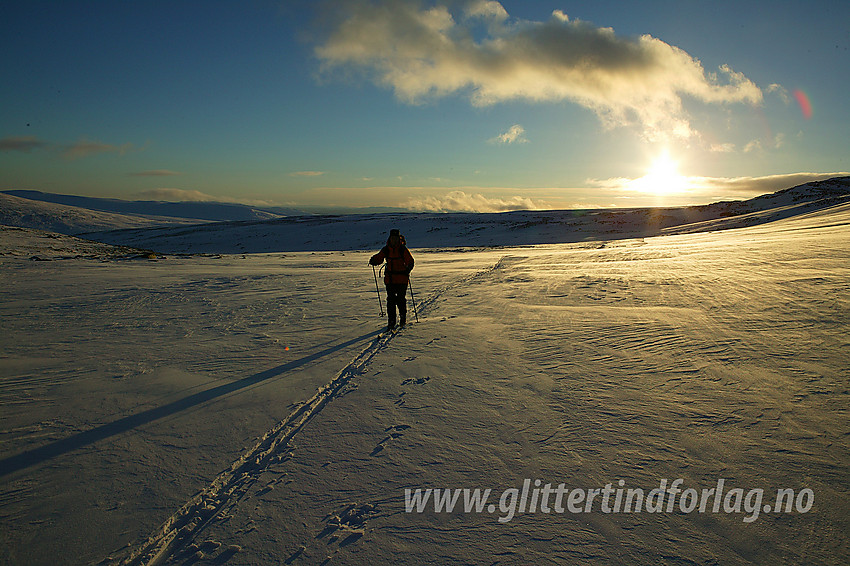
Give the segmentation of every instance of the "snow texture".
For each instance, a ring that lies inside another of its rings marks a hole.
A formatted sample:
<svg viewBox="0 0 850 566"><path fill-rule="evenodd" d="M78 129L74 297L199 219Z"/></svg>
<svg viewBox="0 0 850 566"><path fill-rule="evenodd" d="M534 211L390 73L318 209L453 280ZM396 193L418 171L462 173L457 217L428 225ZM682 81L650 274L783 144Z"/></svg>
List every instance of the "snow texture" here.
<svg viewBox="0 0 850 566"><path fill-rule="evenodd" d="M780 194L741 213L678 230L683 233L614 239L613 233L582 241L515 246L507 222L492 231L503 247L470 249L425 239L412 278L420 322L383 334L367 250L229 254L208 242L216 234L192 227L190 242L215 255L173 255L120 248L38 231L7 228L0 232L3 338L0 344L0 564L846 564L850 556L850 433L847 426L850 387L850 203L814 192ZM745 523L743 513L520 513L505 523L500 512L406 513L405 488L491 488L497 495L528 480L595 489L622 480L626 487L652 489L663 479L683 478L685 487L711 488L723 477L729 487L765 489L765 504L777 488L812 489L815 505L806 513L764 513ZM338 241L371 242L387 231L393 219L340 219ZM218 224L222 231L241 230L247 246L258 231L287 226L276 219L268 224ZM538 225L538 235L552 234L564 224L558 219ZM413 246L421 232L400 226Z"/></svg>

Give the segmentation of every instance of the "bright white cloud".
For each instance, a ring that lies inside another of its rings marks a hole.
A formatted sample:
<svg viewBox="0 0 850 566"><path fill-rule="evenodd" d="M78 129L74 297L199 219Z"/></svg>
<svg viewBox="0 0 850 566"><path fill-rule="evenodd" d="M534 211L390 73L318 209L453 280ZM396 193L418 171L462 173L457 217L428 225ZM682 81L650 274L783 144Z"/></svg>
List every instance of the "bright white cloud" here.
<svg viewBox="0 0 850 566"><path fill-rule="evenodd" d="M707 103L761 103L762 91L744 75L723 64L717 72L707 73L698 60L682 50L646 34L638 38L618 37L612 28L601 28L555 11L550 19L542 22L511 19L499 2L478 0L425 7L418 2L402 0L342 3L330 35L314 49L326 77L350 68L365 70L376 83L391 89L400 100L413 104L457 93L467 94L474 105L485 106L511 100L544 101L570 100L595 112L606 126L638 125L648 139L692 136L693 132L682 102L683 95ZM487 24L487 36L479 39L473 31L480 20Z"/></svg>
<svg viewBox="0 0 850 566"><path fill-rule="evenodd" d="M519 123L512 126L505 132L489 140L492 143L504 144L523 143L528 143L529 140L525 137L525 130Z"/></svg>
<svg viewBox="0 0 850 566"><path fill-rule="evenodd" d="M477 213L496 212L502 212L514 210L532 210L550 208L543 203L537 202L529 198L518 196L506 198L488 198L481 194L468 194L463 191L453 191L441 196L427 196L410 198L405 206L411 210L425 212L473 212Z"/></svg>

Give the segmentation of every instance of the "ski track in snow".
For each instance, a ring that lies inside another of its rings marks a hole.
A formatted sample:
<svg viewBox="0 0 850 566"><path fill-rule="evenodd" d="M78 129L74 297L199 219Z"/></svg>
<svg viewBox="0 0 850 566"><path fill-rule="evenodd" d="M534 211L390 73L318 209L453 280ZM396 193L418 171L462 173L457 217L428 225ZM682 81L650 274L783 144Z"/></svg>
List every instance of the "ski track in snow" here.
<svg viewBox="0 0 850 566"><path fill-rule="evenodd" d="M216 477L207 487L188 500L178 511L171 516L144 542L131 550L122 558L107 557L101 564L119 564L123 566L153 566L171 561L191 559L198 546L192 544L216 518L227 515L251 489L269 467L287 461L291 452L291 442L298 432L332 400L344 393L347 384L362 373L371 360L384 349L400 330L379 334L326 384L320 387L312 397L295 408L291 414L260 437L256 444ZM436 306L440 297L456 288L465 286L500 269L508 256L504 256L492 266L438 289L416 305L418 314L425 315ZM239 551L238 546L223 550L223 556L232 555Z"/></svg>

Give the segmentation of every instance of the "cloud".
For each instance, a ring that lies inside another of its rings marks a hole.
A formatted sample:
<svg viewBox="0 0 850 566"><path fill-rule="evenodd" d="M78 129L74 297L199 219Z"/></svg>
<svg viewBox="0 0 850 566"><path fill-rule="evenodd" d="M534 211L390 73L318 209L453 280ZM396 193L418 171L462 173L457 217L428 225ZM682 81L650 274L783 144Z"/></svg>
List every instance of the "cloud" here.
<svg viewBox="0 0 850 566"><path fill-rule="evenodd" d="M0 139L0 151L7 152L16 151L28 153L35 149L40 149L45 147L49 144L40 140L34 136L10 136Z"/></svg>
<svg viewBox="0 0 850 566"><path fill-rule="evenodd" d="M797 173L772 175L757 177L691 177L691 182L697 187L705 191L739 194L748 197L773 192L816 181L850 175L848 172L817 173L813 172L799 172Z"/></svg>
<svg viewBox="0 0 850 566"><path fill-rule="evenodd" d="M743 149L744 153L750 153L756 151L761 151L767 149L779 149L784 145L785 139L785 135L782 133L778 133L774 136L772 136L763 140L752 140L745 145Z"/></svg>
<svg viewBox="0 0 850 566"><path fill-rule="evenodd" d="M137 193L136 196L140 198L162 201L173 202L183 202L187 201L196 202L222 202L223 198L206 194L196 190L188 190L173 188L156 188Z"/></svg>
<svg viewBox="0 0 850 566"><path fill-rule="evenodd" d="M128 176L137 177L148 177L171 176L177 176L182 175L182 173L168 170L160 169L162 170L153 170L137 172L129 173Z"/></svg>
<svg viewBox="0 0 850 566"><path fill-rule="evenodd" d="M682 178L682 191L674 196L700 197L715 198L748 198L785 189L807 183L838 177L850 175L846 172L819 173L811 172L798 172L800 173L783 174L755 177L751 176L743 177L704 177L694 176ZM589 186L607 190L616 190L626 192L634 192L639 185L640 179L618 178L603 179L588 179L586 182Z"/></svg>
<svg viewBox="0 0 850 566"><path fill-rule="evenodd" d="M73 160L103 153L115 153L122 155L133 149L133 143L127 143L120 146L82 139L75 143L64 146L61 151L62 157L69 160Z"/></svg>
<svg viewBox="0 0 850 566"><path fill-rule="evenodd" d="M779 97L786 105L791 103L791 99L787 89L781 85L773 83L769 85L766 90L766 92L771 94L776 93Z"/></svg>
<svg viewBox="0 0 850 566"><path fill-rule="evenodd" d="M413 104L453 94L468 95L473 105L486 106L515 99L535 102L568 100L594 111L605 126L638 125L649 140L670 137L687 138L693 134L682 100L685 96L706 103L761 103L762 91L742 74L723 64L716 72L707 73L699 61L686 52L647 34L636 38L617 36L613 29L597 27L556 10L547 22L512 19L497 1L439 3L429 8L411 0L342 2L326 39L314 48L324 77L352 69L363 71L377 84L392 89L398 99ZM484 23L487 31L482 32L479 24Z"/></svg>
<svg viewBox="0 0 850 566"><path fill-rule="evenodd" d="M197 190L189 190L173 188L157 188L138 192L133 197L144 200L149 200L171 202L210 202L236 204L242 204L254 206L278 206L270 201L261 200L239 199L231 197L210 195Z"/></svg>
<svg viewBox="0 0 850 566"><path fill-rule="evenodd" d="M164 187L135 193L132 197L143 200L152 200L170 202L214 202L232 204L243 204L251 206L280 206L280 203L263 200L240 199L221 195L209 195L196 190L176 189Z"/></svg>
<svg viewBox="0 0 850 566"><path fill-rule="evenodd" d="M501 22L505 20L509 17L508 13L498 1L490 0L473 0L466 5L464 11L467 18L480 18L489 19L495 22Z"/></svg>
<svg viewBox="0 0 850 566"><path fill-rule="evenodd" d="M516 210L532 210L549 208L543 203L536 202L529 198L517 196L506 198L488 198L480 194L468 194L462 191L452 191L442 196L411 197L404 206L412 211L431 212L502 212Z"/></svg>
<svg viewBox="0 0 850 566"><path fill-rule="evenodd" d="M122 155L134 149L134 145L130 143L119 145L107 144L95 141L91 141L84 138L72 144L60 144L43 141L34 136L11 136L0 139L0 151L18 151L28 153L34 150L43 149L59 153L64 159L73 160L102 153L115 153Z"/></svg>
<svg viewBox="0 0 850 566"><path fill-rule="evenodd" d="M506 144L519 143L528 143L529 140L524 136L525 130L521 125L515 124L509 128L509 130L489 140L492 143Z"/></svg>
<svg viewBox="0 0 850 566"><path fill-rule="evenodd" d="M320 171L296 171L298 172L293 172L288 175L292 176L311 177L324 175L324 172Z"/></svg>
<svg viewBox="0 0 850 566"><path fill-rule="evenodd" d="M709 149L711 152L718 153L731 153L735 151L736 147L735 143L717 143L711 145Z"/></svg>

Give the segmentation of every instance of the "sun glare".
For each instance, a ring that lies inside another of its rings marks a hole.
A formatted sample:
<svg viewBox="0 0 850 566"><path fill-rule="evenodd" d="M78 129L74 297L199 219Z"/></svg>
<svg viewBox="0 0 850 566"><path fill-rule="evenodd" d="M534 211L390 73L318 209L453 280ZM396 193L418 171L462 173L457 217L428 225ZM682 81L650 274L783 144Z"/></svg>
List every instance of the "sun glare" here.
<svg viewBox="0 0 850 566"><path fill-rule="evenodd" d="M640 191L657 195L669 195L683 192L687 187L687 179L678 173L677 167L677 163L670 158L669 153L664 152L655 159L645 176L635 180L632 184L632 188Z"/></svg>

